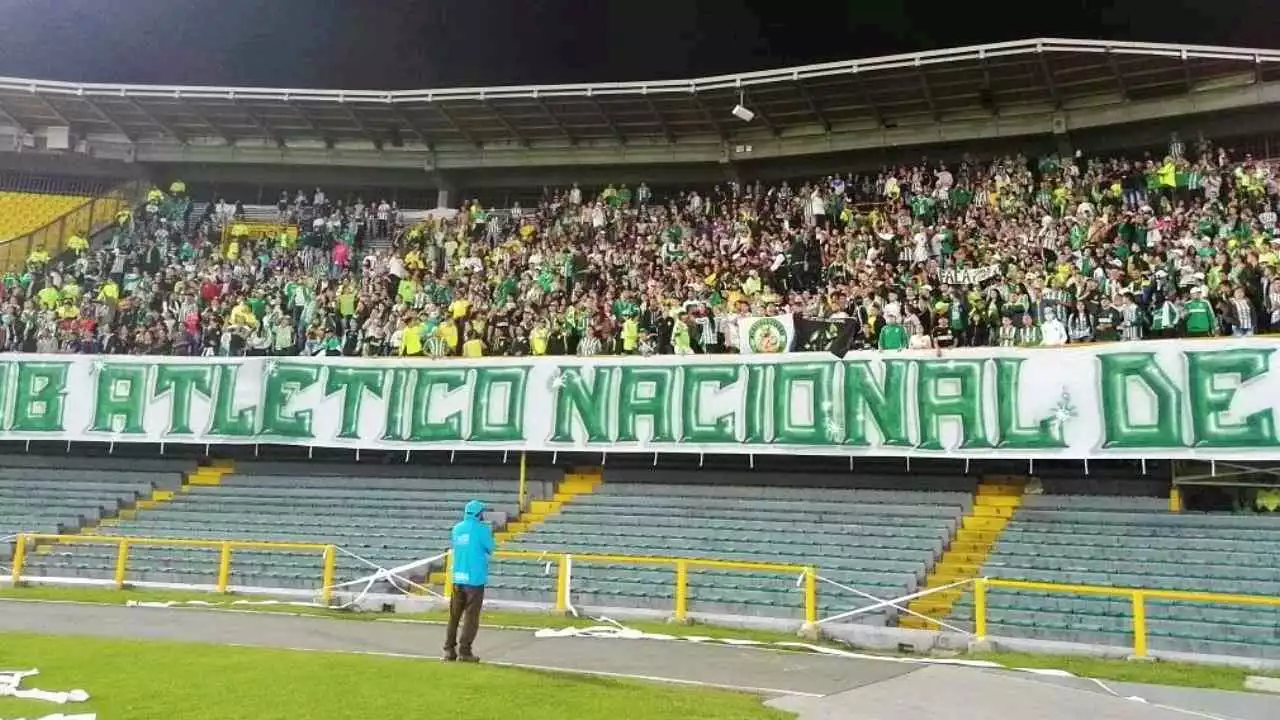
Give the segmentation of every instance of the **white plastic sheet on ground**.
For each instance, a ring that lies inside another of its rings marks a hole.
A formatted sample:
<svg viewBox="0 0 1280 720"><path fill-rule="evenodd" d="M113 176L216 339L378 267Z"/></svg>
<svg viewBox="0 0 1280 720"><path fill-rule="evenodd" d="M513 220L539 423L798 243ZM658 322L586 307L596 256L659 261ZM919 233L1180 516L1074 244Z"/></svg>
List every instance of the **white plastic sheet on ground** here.
<svg viewBox="0 0 1280 720"><path fill-rule="evenodd" d="M37 718L31 720L97 720L97 716L93 713L83 714L70 714L54 713L56 714L47 715ZM17 718L14 720L27 720L24 718Z"/></svg>
<svg viewBox="0 0 1280 720"><path fill-rule="evenodd" d="M0 671L0 697L13 697L19 699L48 702L56 704L79 703L86 702L89 698L89 694L80 688L67 691L50 691L34 688L22 688L24 680L39 675L39 669ZM96 720L96 714L92 713L67 715L59 713L45 716L36 720Z"/></svg>

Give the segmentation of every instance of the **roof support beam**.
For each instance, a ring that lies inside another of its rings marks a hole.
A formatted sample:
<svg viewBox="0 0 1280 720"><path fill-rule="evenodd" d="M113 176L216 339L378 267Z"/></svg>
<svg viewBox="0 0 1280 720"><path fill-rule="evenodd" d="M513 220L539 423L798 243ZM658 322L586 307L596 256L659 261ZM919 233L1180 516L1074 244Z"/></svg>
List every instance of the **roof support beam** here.
<svg viewBox="0 0 1280 720"><path fill-rule="evenodd" d="M213 121L206 113L202 111L198 103L190 102L186 105L195 115L229 146L234 146L235 142L231 135Z"/></svg>
<svg viewBox="0 0 1280 720"><path fill-rule="evenodd" d="M32 96L36 98L55 119L64 126L70 127L71 123L48 99L38 92L33 92ZM97 113L105 118L105 114L99 110Z"/></svg>
<svg viewBox="0 0 1280 720"><path fill-rule="evenodd" d="M854 72L855 82L864 101L870 109L878 126L882 128L886 127L886 120L880 109L872 96L864 78L856 69Z"/></svg>
<svg viewBox="0 0 1280 720"><path fill-rule="evenodd" d="M774 137L779 137L781 133L779 128L774 124L765 111L751 100L749 92L744 87L742 90L743 101L747 103L748 108L760 118L762 122Z"/></svg>
<svg viewBox="0 0 1280 720"><path fill-rule="evenodd" d="M25 124L20 121L6 109L2 103L0 103L0 119L12 125L26 135L33 134L33 130Z"/></svg>
<svg viewBox="0 0 1280 720"><path fill-rule="evenodd" d="M722 142L729 142L729 134L721 123L717 120L708 107L702 100L697 91L691 87L690 90L690 95L695 105L700 109L708 123L714 128L718 136Z"/></svg>
<svg viewBox="0 0 1280 720"><path fill-rule="evenodd" d="M535 93L535 102L542 111L552 122L570 145L577 145L577 140L546 103L539 97Z"/></svg>
<svg viewBox="0 0 1280 720"><path fill-rule="evenodd" d="M931 88L929 84L925 73L921 67L917 64L916 71L920 86L932 117L935 122L940 122L941 115L935 102Z"/></svg>
<svg viewBox="0 0 1280 720"><path fill-rule="evenodd" d="M122 98L136 111L143 116L150 122L156 125L165 133L181 144L187 144L185 136L178 132L170 125L161 120L133 98L127 96L122 94Z"/></svg>
<svg viewBox="0 0 1280 720"><path fill-rule="evenodd" d="M647 94L642 94L643 99L648 109L655 119L661 133L669 144L675 144L676 140L667 123L664 117L652 100Z"/></svg>
<svg viewBox="0 0 1280 720"><path fill-rule="evenodd" d="M627 138L620 130L612 120L599 101L588 92L587 98L599 116L619 143L625 145L627 142Z"/></svg>
<svg viewBox="0 0 1280 720"><path fill-rule="evenodd" d="M477 139L473 134L463 128L445 108L441 105L432 103L430 107L438 113L449 124L452 129L460 135L468 142L477 148L483 147L482 142Z"/></svg>
<svg viewBox="0 0 1280 720"><path fill-rule="evenodd" d="M1127 84L1120 69L1114 53L1108 48L1106 53L1109 66L1111 70L1118 89L1123 99L1128 99L1129 95Z"/></svg>
<svg viewBox="0 0 1280 720"><path fill-rule="evenodd" d="M794 79L793 83L808 106L811 112L817 119L826 133L830 133L832 130L831 122L827 119L821 108L812 95L799 79Z"/></svg>
<svg viewBox="0 0 1280 720"><path fill-rule="evenodd" d="M275 142L277 146L282 148L287 147L286 141L280 134L273 130L249 107L240 103L232 96L232 104L244 112L246 116L265 137Z"/></svg>
<svg viewBox="0 0 1280 720"><path fill-rule="evenodd" d="M105 108L88 96L82 96L82 98L95 112L98 116L111 126L113 130L123 136L131 143L136 144L138 139L135 134L128 131L116 120L107 112Z"/></svg>
<svg viewBox="0 0 1280 720"><path fill-rule="evenodd" d="M979 63L982 70L983 78L983 82L982 91L980 95L980 101L984 109L989 109L994 116L999 116L1000 110L997 104L992 86L991 76L987 61L986 52L982 51L979 56ZM1040 58L1043 63L1043 54L1041 54Z"/></svg>
<svg viewBox="0 0 1280 720"><path fill-rule="evenodd" d="M304 106L286 99L286 104L296 113L298 117L310 130L316 134L319 139L329 139L326 135L312 119Z"/></svg>
<svg viewBox="0 0 1280 720"><path fill-rule="evenodd" d="M429 134L417 123L412 120L404 111L400 109L396 103L388 103L388 109L394 117L406 126L426 145L428 149L434 150L434 143Z"/></svg>
<svg viewBox="0 0 1280 720"><path fill-rule="evenodd" d="M521 146L526 147L530 146L530 141L502 114L497 105L486 100L483 105L493 114L508 133L515 138L516 142Z"/></svg>
<svg viewBox="0 0 1280 720"><path fill-rule="evenodd" d="M339 105L346 113L361 134L371 139L371 141L376 143L381 140L380 135L375 134L359 116L351 106L351 105L345 102L340 102Z"/></svg>
<svg viewBox="0 0 1280 720"><path fill-rule="evenodd" d="M1044 78L1047 87L1056 110L1062 109L1063 105L1062 97L1045 53L1040 51L1038 54L1038 64Z"/></svg>

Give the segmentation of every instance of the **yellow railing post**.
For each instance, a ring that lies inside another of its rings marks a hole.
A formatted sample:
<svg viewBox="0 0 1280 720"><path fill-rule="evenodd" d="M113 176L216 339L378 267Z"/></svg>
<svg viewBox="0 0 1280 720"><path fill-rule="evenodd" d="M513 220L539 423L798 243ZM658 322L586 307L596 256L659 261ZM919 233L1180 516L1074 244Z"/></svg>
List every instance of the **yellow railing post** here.
<svg viewBox="0 0 1280 720"><path fill-rule="evenodd" d="M114 576L113 580L117 589L123 589L125 585L129 552L129 542L122 539L118 544Z"/></svg>
<svg viewBox="0 0 1280 720"><path fill-rule="evenodd" d="M987 634L987 578L980 577L975 579L974 586L974 633L979 641L984 640Z"/></svg>
<svg viewBox="0 0 1280 720"><path fill-rule="evenodd" d="M221 543L220 557L216 589L217 593L225 593L229 591L230 577L230 569L232 550L232 543L228 541Z"/></svg>
<svg viewBox="0 0 1280 720"><path fill-rule="evenodd" d="M335 576L336 564L336 550L334 545L327 545L323 552L323 563L322 578L321 601L323 605L329 605L331 601Z"/></svg>
<svg viewBox="0 0 1280 720"><path fill-rule="evenodd" d="M446 559L444 573L444 578L442 586L442 595L446 600L452 597L454 585L453 580L453 554L451 550L450 552L446 554Z"/></svg>
<svg viewBox="0 0 1280 720"><path fill-rule="evenodd" d="M1133 657L1141 659L1145 659L1148 653L1147 638L1147 629L1145 607L1145 594L1140 591L1133 591L1131 595L1132 604L1134 643L1133 644Z"/></svg>
<svg viewBox="0 0 1280 720"><path fill-rule="evenodd" d="M559 559L558 571L556 585L556 591L555 612L562 613L566 611L568 606L568 580L569 558L568 554L562 554Z"/></svg>
<svg viewBox="0 0 1280 720"><path fill-rule="evenodd" d="M523 450L520 455L519 470L518 499L518 508L522 514L527 508L526 500L527 478L527 461L526 454Z"/></svg>
<svg viewBox="0 0 1280 720"><path fill-rule="evenodd" d="M817 572L815 568L811 567L807 567L804 573L805 589L804 587L805 603L804 611L806 624L812 626L816 624L818 620L817 599Z"/></svg>
<svg viewBox="0 0 1280 720"><path fill-rule="evenodd" d="M688 595L688 561L681 559L676 562L676 574L675 607L674 614L675 620L683 622L687 617Z"/></svg>
<svg viewBox="0 0 1280 720"><path fill-rule="evenodd" d="M27 544L28 540L26 534L19 534L16 538L15 548L12 562L11 575L11 583L13 587L17 587L20 582L26 559Z"/></svg>

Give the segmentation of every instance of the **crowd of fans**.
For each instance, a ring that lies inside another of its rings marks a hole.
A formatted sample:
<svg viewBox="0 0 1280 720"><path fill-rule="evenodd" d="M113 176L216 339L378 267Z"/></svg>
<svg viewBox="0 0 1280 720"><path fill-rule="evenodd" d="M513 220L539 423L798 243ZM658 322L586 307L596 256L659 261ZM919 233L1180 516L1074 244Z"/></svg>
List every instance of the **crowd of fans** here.
<svg viewBox="0 0 1280 720"><path fill-rule="evenodd" d="M1201 142L1189 147L1175 138L1166 156L1014 158L885 168L879 174L828 177L770 186L755 182L658 195L645 185L545 190L537 207L497 212L469 202L457 212L406 224L393 203L330 199L320 190L280 195L279 226L266 232L243 220L244 207L219 201L196 214L181 181L157 191L97 242L73 236L57 256L37 248L24 271L4 276L0 347L9 351L181 355L483 356L730 353L742 349L741 318L787 314L803 319L793 350L823 350L1029 346L1180 336L1247 335L1280 329L1280 283L1276 283L1278 182L1269 165Z"/></svg>

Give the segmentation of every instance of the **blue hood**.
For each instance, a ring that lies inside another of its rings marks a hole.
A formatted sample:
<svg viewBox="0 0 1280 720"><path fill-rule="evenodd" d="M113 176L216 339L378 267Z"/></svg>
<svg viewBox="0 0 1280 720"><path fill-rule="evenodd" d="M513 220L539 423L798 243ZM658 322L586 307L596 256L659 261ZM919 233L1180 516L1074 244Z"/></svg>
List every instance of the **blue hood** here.
<svg viewBox="0 0 1280 720"><path fill-rule="evenodd" d="M485 505L482 501L476 500L471 500L464 506L464 518L470 517L474 517L478 518L486 509Z"/></svg>

